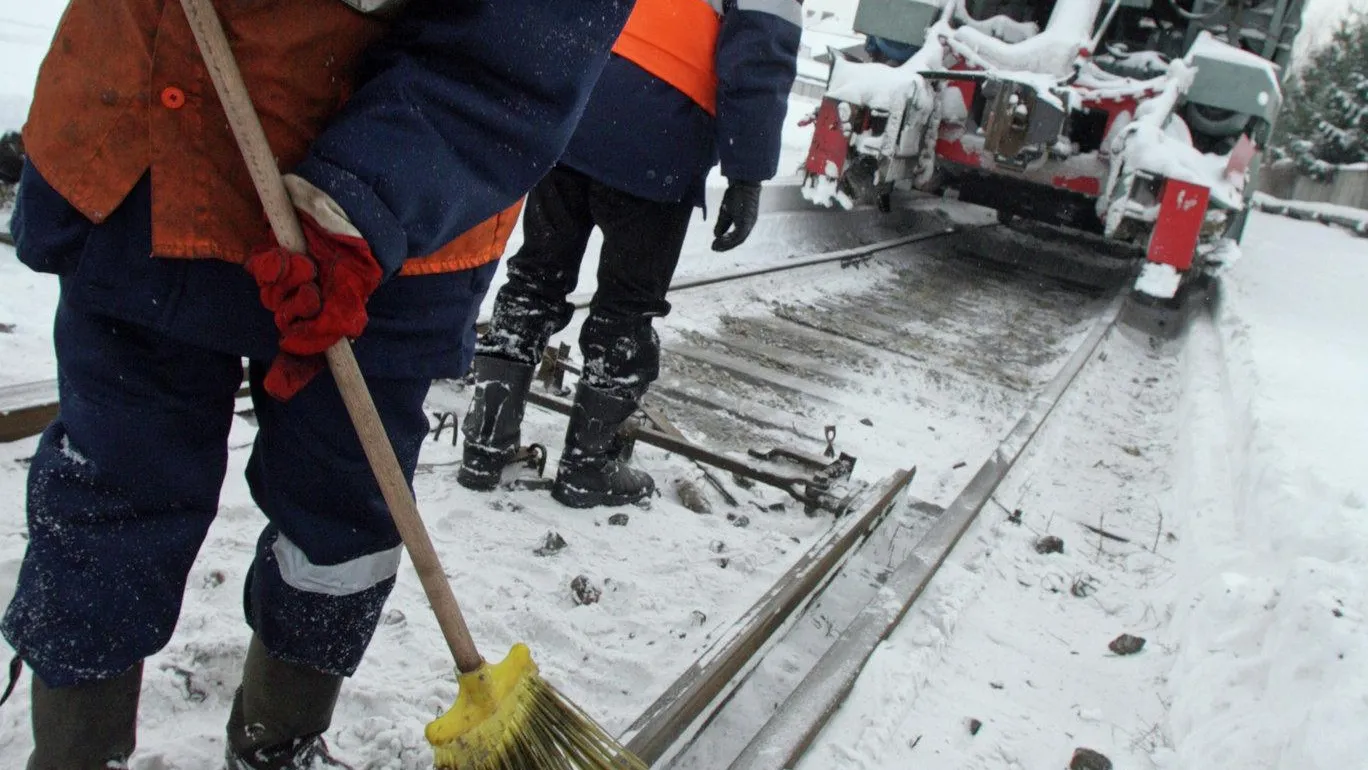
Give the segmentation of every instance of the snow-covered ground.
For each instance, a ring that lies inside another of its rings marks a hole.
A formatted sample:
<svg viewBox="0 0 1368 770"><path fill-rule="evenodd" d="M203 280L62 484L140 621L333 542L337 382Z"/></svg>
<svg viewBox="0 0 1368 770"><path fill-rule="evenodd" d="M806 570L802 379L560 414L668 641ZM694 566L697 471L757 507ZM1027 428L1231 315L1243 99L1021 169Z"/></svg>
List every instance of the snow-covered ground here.
<svg viewBox="0 0 1368 770"><path fill-rule="evenodd" d="M1368 362L1363 353L1362 330L1367 327L1368 247L1348 234L1318 225L1258 217L1247 235L1246 261L1233 271L1218 323L1201 327L1189 347L1180 420L1188 426L1175 459L1173 504L1191 512L1179 557L1170 641L1178 653L1168 683L1177 767L1210 766L1236 756L1246 768L1362 768L1368 755L1368 697L1368 479L1363 462L1368 444Z"/></svg>
<svg viewBox="0 0 1368 770"><path fill-rule="evenodd" d="M1064 768L1079 747L1101 752L1120 768L1330 770L1368 767L1368 626L1368 479L1362 462L1368 447L1368 364L1361 333L1368 325L1368 247L1347 232L1256 213L1245 236L1244 258L1226 277L1219 309L1197 319L1184 343L1157 350L1120 332L1106 340L1027 457L1022 460L908 619L874 656L847 703L801 768ZM1114 654L1108 645L1123 632L1148 640L1134 657ZM1061 538L1063 553L1040 554L1034 546L1046 534Z"/></svg>
<svg viewBox="0 0 1368 770"><path fill-rule="evenodd" d="M1123 767L1330 770L1363 767L1368 573L1368 488L1361 468L1368 425L1368 365L1358 338L1368 313L1359 297L1368 280L1368 248L1346 232L1258 213L1214 317L1199 317L1185 342L1158 349L1120 332L1112 335L909 619L876 655L850 700L803 766L881 769L1063 767L1079 746L1099 751ZM624 727L670 677L707 646L709 634L744 609L822 527L820 521L772 515L743 530L718 517L697 517L664 498L620 528L598 513L569 515L526 495L477 498L449 482L455 450L444 442L426 446L419 498L481 641L495 651L517 637L533 644L552 676L616 730ZM216 768L221 723L245 643L237 591L260 520L239 478L252 425L239 417L223 510L195 569L177 637L149 666L138 770ZM346 691L331 738L349 758L366 768L418 768L426 761L417 726L452 699L449 665L411 574L405 572L369 658ZM0 446L0 599L9 593L23 547L22 496L30 440ZM4 361L23 361L46 345L46 294L11 291L13 272L0 301L16 331L0 337ZM0 714L0 766L19 766L27 748L25 695L22 689ZM735 313L754 293L680 295L677 322L692 329L719 305ZM600 605L576 608L565 586L581 573L606 590ZM527 554L553 528L571 544L565 553L542 559ZM1107 644L1122 632L1148 639L1139 655L1117 657ZM432 410L464 408L464 394L445 386L433 392ZM682 465L649 450L642 457L656 474L681 474ZM783 290L794 299L845 288L837 281ZM1063 539L1063 554L1038 554L1033 546L1046 533ZM553 421L535 422L529 439L557 443ZM732 566L719 569L719 542Z"/></svg>
<svg viewBox="0 0 1368 770"><path fill-rule="evenodd" d="M879 650L853 694L802 766L875 770L1064 767L1079 746L1104 753L1120 768L1331 770L1368 767L1368 627L1368 476L1362 471L1368 435L1368 361L1360 331L1368 326L1368 242L1321 225L1256 214L1214 316L1198 318L1185 341L1158 349L1124 334L1113 333L902 628ZM607 526L607 512L568 513L534 493L475 496L451 482L457 451L447 440L426 445L417 487L420 504L480 643L494 656L515 639L528 641L553 679L613 729L622 729L750 603L825 526L823 519L768 513L746 528L688 512L668 496L630 513L627 527ZM253 432L250 418L238 417L220 515L192 573L184 612L171 646L149 662L136 770L217 770L223 723L245 647L239 589L262 518L252 505L241 473ZM407 566L367 660L344 694L330 739L357 768L421 768L430 761L419 728L455 696L450 663ZM880 428L924 469L914 492L943 502L955 491L952 463L986 451L1013 413L966 403L963 414L928 427L922 395L935 383L918 381L917 393L883 393L912 403L903 414L880 415ZM20 267L7 246L0 250L0 387L53 377L49 329L56 284ZM36 67L63 3L41 0L0 10L0 131L20 125ZM819 282L681 294L666 328L703 333L720 312L742 313L747 302L809 301L870 279L835 271ZM7 601L24 547L23 495L31 439L0 446L0 603ZM783 261L804 247L785 239L781 219L741 249L721 255L707 251L712 219L699 219L689 237L681 277ZM0 712L0 768L21 767L29 748L26 686ZM812 52L847 37L852 0L808 0ZM785 132L781 175L797 168L810 134L795 122L816 103L794 98ZM691 473L691 465L642 449L641 459L660 479ZM600 604L576 607L567 584L581 573L604 591ZM466 393L444 384L432 393L431 411L464 410ZM1138 655L1118 657L1107 644L1124 632L1148 640ZM532 420L527 438L558 446L557 420ZM530 555L552 529L570 544L554 557ZM1033 546L1046 533L1063 539L1063 553L1039 554ZM897 434L909 425L948 437L934 443ZM580 288L593 286L590 258ZM712 206L724 181L713 178Z"/></svg>

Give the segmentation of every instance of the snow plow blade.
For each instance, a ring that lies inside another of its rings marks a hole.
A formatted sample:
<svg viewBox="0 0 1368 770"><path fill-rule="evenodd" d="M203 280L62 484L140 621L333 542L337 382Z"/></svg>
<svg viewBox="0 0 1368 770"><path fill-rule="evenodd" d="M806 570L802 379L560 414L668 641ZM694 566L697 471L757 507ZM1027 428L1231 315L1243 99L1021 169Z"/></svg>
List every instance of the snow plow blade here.
<svg viewBox="0 0 1368 770"><path fill-rule="evenodd" d="M1121 328L1144 335L1154 342L1168 342L1180 338L1188 327L1192 317L1201 312L1214 312L1219 305L1220 283L1218 278L1205 274L1199 274L1181 285L1174 297L1165 299L1156 298L1142 292L1132 290L1124 302L1118 321Z"/></svg>

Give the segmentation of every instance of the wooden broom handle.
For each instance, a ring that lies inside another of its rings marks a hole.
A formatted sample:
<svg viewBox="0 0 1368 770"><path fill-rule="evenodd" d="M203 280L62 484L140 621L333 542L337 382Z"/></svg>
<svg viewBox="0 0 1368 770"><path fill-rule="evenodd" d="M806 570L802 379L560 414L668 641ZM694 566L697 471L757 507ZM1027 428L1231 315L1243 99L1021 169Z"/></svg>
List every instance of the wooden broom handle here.
<svg viewBox="0 0 1368 770"><path fill-rule="evenodd" d="M428 534L348 341L342 338L325 352L327 361L397 529L406 548L459 670L470 673L483 663ZM290 250L304 254L308 249L299 221L215 9L208 0L180 0L278 243Z"/></svg>

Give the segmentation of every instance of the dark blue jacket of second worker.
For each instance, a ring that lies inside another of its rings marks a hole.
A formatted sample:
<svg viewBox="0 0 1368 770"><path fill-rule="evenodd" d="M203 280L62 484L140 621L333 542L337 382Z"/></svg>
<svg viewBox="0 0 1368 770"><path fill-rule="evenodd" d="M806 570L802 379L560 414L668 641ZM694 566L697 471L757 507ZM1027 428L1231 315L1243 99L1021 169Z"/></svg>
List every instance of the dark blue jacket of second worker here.
<svg viewBox="0 0 1368 770"><path fill-rule="evenodd" d="M730 180L758 182L772 178L776 173L788 96L794 80L801 28L800 0L716 0L721 3L722 23L716 50L717 114L715 119L683 93L615 53L604 69L561 163L616 189L650 200L672 202L687 200L702 204L703 183L710 168L720 160L722 174Z"/></svg>

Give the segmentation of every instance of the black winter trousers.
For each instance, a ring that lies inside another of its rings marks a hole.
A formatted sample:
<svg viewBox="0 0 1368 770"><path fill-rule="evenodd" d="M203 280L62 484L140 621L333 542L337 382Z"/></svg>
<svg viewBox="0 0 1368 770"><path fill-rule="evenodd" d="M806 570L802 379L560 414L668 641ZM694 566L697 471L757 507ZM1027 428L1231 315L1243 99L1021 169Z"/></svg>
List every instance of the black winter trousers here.
<svg viewBox="0 0 1368 770"><path fill-rule="evenodd" d="M567 167L557 166L529 194L523 219L524 245L507 263L507 280L497 295L491 326L476 348L478 353L534 364L552 335L568 326L575 308L566 299L575 288L588 241L594 226L602 230L603 242L597 274L598 287L579 338L584 364L582 382L620 397L638 398L659 375L659 343L651 319L669 314L670 304L664 299L677 264L693 209L690 202L662 203L639 198L599 183Z"/></svg>

